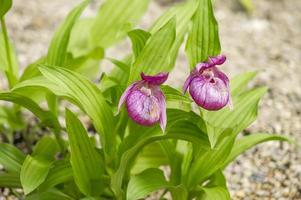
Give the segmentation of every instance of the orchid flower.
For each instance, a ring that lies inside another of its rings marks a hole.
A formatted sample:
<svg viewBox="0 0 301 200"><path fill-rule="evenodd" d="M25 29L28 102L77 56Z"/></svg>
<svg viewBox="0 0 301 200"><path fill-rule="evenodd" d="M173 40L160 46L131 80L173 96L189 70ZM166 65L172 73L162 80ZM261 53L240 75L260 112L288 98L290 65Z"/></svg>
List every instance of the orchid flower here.
<svg viewBox="0 0 301 200"><path fill-rule="evenodd" d="M185 94L189 87L189 92L196 104L203 108L207 110L218 110L222 108L227 105L231 105L230 93L229 84L229 80L227 76L217 68L217 65L221 65L225 62L226 58L224 55L219 55L215 57L209 57L208 61L206 62L199 63L186 80L183 87L183 91Z"/></svg>
<svg viewBox="0 0 301 200"><path fill-rule="evenodd" d="M160 88L160 85L166 81L168 77L168 73L160 73L154 76L149 76L141 73L142 80L137 81L132 84L125 90L120 99L118 106L118 111L120 110L123 103L125 102L127 111L130 118L137 123L144 126L150 126L156 124L158 121L162 130L164 131L166 126L166 104L165 97L163 93Z"/></svg>

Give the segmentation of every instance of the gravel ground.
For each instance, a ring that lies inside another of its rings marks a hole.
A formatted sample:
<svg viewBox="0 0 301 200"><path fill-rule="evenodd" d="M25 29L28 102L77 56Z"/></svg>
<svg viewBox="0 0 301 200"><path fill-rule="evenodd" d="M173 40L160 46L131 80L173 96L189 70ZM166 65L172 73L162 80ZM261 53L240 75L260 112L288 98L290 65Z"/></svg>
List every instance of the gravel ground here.
<svg viewBox="0 0 301 200"><path fill-rule="evenodd" d="M246 131L256 132L280 133L291 136L298 142L301 138L301 38L301 0L253 0L256 8L252 15L248 15L240 8L235 0L228 0L220 1L216 0L216 13L220 26L221 39L223 51L228 57L227 63L223 66L223 70L227 72L232 76L241 72L252 70L259 70L260 72L253 84L258 85L266 85L270 88L268 93L261 103L261 107L258 120ZM243 155L227 169L226 174L233 199L242 200L255 200L260 199L294 200L301 199L301 151L285 143L271 142L254 148ZM13 9L7 17L9 32L17 48L21 66L23 67L46 53L48 44L52 34L58 24L72 7L81 0L54 0L50 1L40 0L28 0L25 5L23 0L15 0ZM158 1L152 3L146 15L143 19L142 27L148 27L155 18L161 14L172 0L161 0L159 5ZM172 79L169 83L179 87L188 73L185 55L181 53L176 68L171 75ZM109 50L108 54L120 58L129 47L128 41L117 49ZM94 13L96 6L99 2L94 2L84 14L89 15ZM7 190L1 194L7 194Z"/></svg>

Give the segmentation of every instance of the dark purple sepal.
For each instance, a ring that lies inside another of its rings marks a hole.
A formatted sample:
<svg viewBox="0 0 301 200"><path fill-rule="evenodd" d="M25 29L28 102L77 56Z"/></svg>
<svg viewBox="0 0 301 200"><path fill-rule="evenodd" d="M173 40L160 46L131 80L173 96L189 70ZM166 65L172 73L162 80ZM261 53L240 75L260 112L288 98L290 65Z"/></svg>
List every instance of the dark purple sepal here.
<svg viewBox="0 0 301 200"><path fill-rule="evenodd" d="M145 75L142 71L141 76L142 80L143 80L152 85L159 85L163 84L166 81L168 77L168 73L164 73L162 72L158 74L153 76L147 75Z"/></svg>

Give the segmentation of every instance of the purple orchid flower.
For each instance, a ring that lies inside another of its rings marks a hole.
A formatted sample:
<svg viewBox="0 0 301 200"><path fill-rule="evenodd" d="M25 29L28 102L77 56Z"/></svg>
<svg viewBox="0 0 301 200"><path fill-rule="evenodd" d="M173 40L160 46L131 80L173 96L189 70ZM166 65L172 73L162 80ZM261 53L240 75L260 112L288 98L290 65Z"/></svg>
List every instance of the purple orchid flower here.
<svg viewBox="0 0 301 200"><path fill-rule="evenodd" d="M150 126L160 121L160 127L164 132L166 125L166 104L164 95L160 89L160 85L166 81L168 77L168 73L160 73L154 76L149 76L141 73L142 80L137 81L132 84L125 90L120 99L118 106L118 112L125 101L128 114L132 120L141 125L146 126Z"/></svg>
<svg viewBox="0 0 301 200"><path fill-rule="evenodd" d="M183 87L183 91L185 94L189 87L189 92L196 104L203 108L207 110L218 110L229 104L231 108L230 92L229 87L229 80L227 76L216 67L216 65L221 65L225 62L226 58L224 55L219 55L215 57L209 57L208 62L199 63L186 80Z"/></svg>

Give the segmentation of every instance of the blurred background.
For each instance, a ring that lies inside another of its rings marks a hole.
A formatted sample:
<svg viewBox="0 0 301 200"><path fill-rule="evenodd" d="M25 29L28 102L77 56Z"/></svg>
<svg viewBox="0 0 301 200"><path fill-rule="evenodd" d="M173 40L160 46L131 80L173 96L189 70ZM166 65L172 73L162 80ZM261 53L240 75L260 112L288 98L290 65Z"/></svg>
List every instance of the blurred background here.
<svg viewBox="0 0 301 200"><path fill-rule="evenodd" d="M232 77L242 72L258 70L258 77L253 81L253 85L267 85L270 89L261 102L259 117L257 121L241 134L250 134L257 132L279 133L292 136L297 142L301 142L301 0L253 0L253 7L246 8L237 0L214 0L215 16L219 23L222 51L228 58L226 64L222 66L222 70ZM283 200L296 200L301 199L301 151L285 143L269 142L252 149L240 157L237 161L227 168L226 173L228 180L228 186L234 199L247 200L268 200L272 199ZM80 0L25 0L14 0L13 8L6 18L9 31L19 56L20 64L23 68L47 52L47 48L53 33L58 25L72 8L80 2ZM154 20L173 4L182 0L152 0L149 8L138 27L148 28ZM169 79L169 83L175 87L180 87L188 73L188 64L184 52L184 48L182 48L177 64ZM131 51L130 41L126 41L106 53L109 57L121 58ZM94 0L83 15L92 15L96 12L101 0ZM103 61L101 65L103 71L109 71L110 63ZM2 188L0 198L4 199L9 192Z"/></svg>

